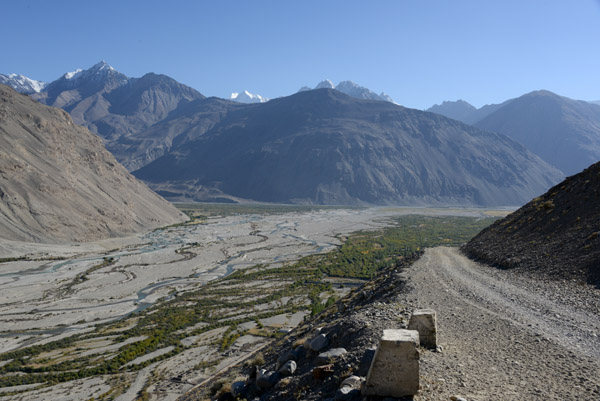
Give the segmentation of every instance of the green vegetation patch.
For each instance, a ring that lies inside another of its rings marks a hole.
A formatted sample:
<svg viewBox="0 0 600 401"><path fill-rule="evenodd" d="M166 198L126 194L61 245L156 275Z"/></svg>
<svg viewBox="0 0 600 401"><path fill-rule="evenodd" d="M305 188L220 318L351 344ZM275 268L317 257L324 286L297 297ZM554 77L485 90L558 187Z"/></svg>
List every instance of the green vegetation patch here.
<svg viewBox="0 0 600 401"><path fill-rule="evenodd" d="M52 384L105 374L118 375L140 369L154 362L171 357L193 346L186 346L181 342L185 338L202 334L217 329L226 329L214 342L215 350L222 352L231 348L237 339L249 331L242 324L250 322L256 323L254 332L273 337L281 335L276 327L264 327L260 319L303 311L315 316L335 302L332 284L325 279L336 277L363 279L372 278L381 268L397 266L423 248L440 245L457 246L467 241L482 229L493 222L494 218L404 216L393 220L393 226L372 232L359 232L348 237L341 246L329 253L312 255L282 266L256 265L203 285L200 289L178 294L122 321L97 326L94 332L75 335L57 341L0 354L0 360L9 362L0 367L0 387L37 383ZM139 336L143 339L125 345L106 356L73 354L72 349L84 343L106 339L106 333L114 333L114 345ZM76 278L73 284L86 279L88 274L110 265L115 261L107 258ZM171 351L134 365L127 363L165 347L173 347ZM44 360L39 354L55 351L58 358L54 361ZM235 208L237 205L199 205L211 208ZM190 251L183 249L182 254Z"/></svg>

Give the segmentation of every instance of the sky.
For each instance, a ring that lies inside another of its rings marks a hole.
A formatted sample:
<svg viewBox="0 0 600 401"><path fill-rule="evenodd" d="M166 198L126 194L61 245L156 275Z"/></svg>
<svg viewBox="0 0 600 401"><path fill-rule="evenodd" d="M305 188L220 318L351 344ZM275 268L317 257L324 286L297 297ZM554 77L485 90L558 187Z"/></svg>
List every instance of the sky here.
<svg viewBox="0 0 600 401"><path fill-rule="evenodd" d="M463 99L476 106L500 102L542 88L573 99L600 100L600 0L493 0L393 0L359 1L350 0L254 1L178 1L131 0L75 1L4 1L0 26L3 54L0 58L0 74L16 73L48 82L78 68L87 69L103 59L126 76L139 77L149 72L165 74L209 96L228 97L230 93L245 90L271 98L293 94L302 86L313 86L325 78L334 81L351 80L378 93L385 92L403 106L424 109L446 100Z"/></svg>

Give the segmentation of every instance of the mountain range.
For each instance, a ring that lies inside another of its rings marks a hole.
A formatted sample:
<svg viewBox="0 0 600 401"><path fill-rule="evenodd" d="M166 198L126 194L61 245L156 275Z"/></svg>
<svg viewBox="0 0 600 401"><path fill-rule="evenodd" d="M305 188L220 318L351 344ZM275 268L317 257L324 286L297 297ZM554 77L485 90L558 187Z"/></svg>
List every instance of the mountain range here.
<svg viewBox="0 0 600 401"><path fill-rule="evenodd" d="M36 242L87 241L114 236L119 236L183 221L185 217L170 204L151 191L142 183L129 174L104 147L100 139L86 129L75 124L69 114L62 110L45 106L4 85L0 85L0 212L0 237L12 240Z"/></svg>
<svg viewBox="0 0 600 401"><path fill-rule="evenodd" d="M600 159L600 106L590 102L574 100L543 90L529 93L514 99L508 100L500 104L487 105L477 109L465 101L447 102L431 107L428 111L444 115L475 126L479 128L504 134L519 142L550 164L559 169L566 175L571 175L579 172Z"/></svg>
<svg viewBox="0 0 600 401"><path fill-rule="evenodd" d="M119 72L105 62L101 62L86 70L79 70L66 74L44 87L42 91L32 94L33 98L44 104L55 107L59 107L69 112L74 121L102 137L108 150L129 170L139 168L171 147L170 138L166 137L151 141L139 140L137 136L158 122L167 118L171 112L194 100L205 98L202 94L164 75L149 73L139 78L130 78ZM132 158L130 149L136 149L136 157Z"/></svg>
<svg viewBox="0 0 600 401"><path fill-rule="evenodd" d="M227 132L228 137L235 130L225 127L235 120L239 130L256 136L259 128L247 126L246 121L257 121L254 116L270 110L294 118L288 122L292 130L300 127L307 132L327 131L324 118L314 119L320 112L312 110L305 115L267 106L271 102L248 104L213 97L207 98L199 92L164 75L149 73L140 78L128 78L103 61L86 70L75 70L42 87L33 97L43 103L62 108L69 112L75 122L88 128L102 137L106 146L129 171L141 170L163 156L180 160L190 156L188 146L197 146L208 133L206 145L213 140L216 132ZM428 110L467 122L484 131L492 131L509 136L566 174L575 173L598 159L598 114L599 106L586 102L575 101L544 91L539 91L495 105L489 105L477 109L465 102L445 102ZM289 188L289 194L260 196L245 190L235 190L221 179L231 179L234 172L222 165L221 172L230 171L226 177L211 172L219 164L207 165L198 162L206 171L202 177L186 175L186 181L168 179L162 183L147 175L148 169L138 174L164 194L193 199L229 199L280 200L323 203L348 201L355 203L391 203L397 201L406 204L412 199L421 204L464 201L470 204L486 204L490 201L488 188L481 188L464 175L465 188L475 188L483 192L479 195L465 195L447 194L423 183L432 178L447 179L433 170L435 166L430 161L425 169L415 160L408 186L416 191L392 190L386 180L373 173L372 167L380 161L374 159L362 159L362 163L371 163L360 176L363 184L370 188L359 195L345 187L349 182L338 177L336 190L332 190L334 172L328 172L330 182L321 185L320 195L316 195L313 182L305 186L310 189L300 193ZM356 116L332 116L328 124L340 124L339 132L351 132L362 125L382 135L393 135L398 129L385 126L388 122L376 121L361 111ZM318 84L318 88L349 94L353 100L387 100L382 104L397 107L385 94L379 95L350 81L342 81L335 87L331 81L325 80ZM561 176L555 169L546 169L547 174L531 194L540 193ZM513 200L501 195L496 199L513 204L526 201L530 196L520 190ZM373 115L387 115L388 111L376 111L377 107L358 103L356 109L368 108ZM269 128L280 118L274 115L269 118L261 117L265 126ZM494 148L505 139L501 134L489 144L479 145ZM258 98L246 91L236 96L237 100ZM450 124L444 121L434 135L439 136ZM428 123L419 123L413 130L422 134L421 125L429 130ZM342 145L351 147L369 143L363 140ZM247 170L248 166L235 159L231 164ZM362 168L345 159L347 155L340 159L357 170ZM303 109L306 105L283 102L290 107ZM432 117L425 113L418 118L429 121ZM304 87L299 94L316 90ZM336 165L335 169L357 175ZM402 174L396 172L396 186ZM538 165L540 173L548 166ZM514 186L525 185L516 179ZM228 152L217 147L211 151ZM522 152L520 157L533 160ZM448 179L455 185L461 180ZM305 101L319 101L308 96ZM423 184L421 193L415 189ZM517 160L504 154L505 159ZM281 135L287 134L282 126ZM480 165L482 171L490 169ZM391 147L401 152L407 150ZM292 98L296 95L273 100ZM445 152L457 152L449 148Z"/></svg>
<svg viewBox="0 0 600 401"><path fill-rule="evenodd" d="M342 81L336 86L329 80L327 79L322 81L313 88L306 86L301 87L298 92L316 89L335 89L352 97L360 99L374 100L387 101L385 102L395 103L391 97L384 93L378 94L351 81Z"/></svg>
<svg viewBox="0 0 600 401"><path fill-rule="evenodd" d="M116 70L104 60L85 70L79 69L65 74L53 82L36 87L36 91L29 92L33 98L44 104L62 108L70 113L74 121L102 137L107 148L130 172L142 167L168 152L175 143L179 144L190 140L190 130L186 129L184 121L177 117L189 107L205 108L205 114L212 117L203 119L203 123L195 125L193 136L200 135L220 118L223 113L235 107L235 103L261 103L269 100L259 95L254 95L247 91L232 94L230 102L215 98L202 103L205 97L199 92L164 75L149 73L140 78L130 78ZM384 94L379 95L350 81L343 81L338 84L337 89L358 98L393 101ZM20 91L21 87L14 80L10 83ZM334 86L328 81L323 81L320 85ZM188 134L179 136L184 130Z"/></svg>
<svg viewBox="0 0 600 401"><path fill-rule="evenodd" d="M270 101L262 104L244 105L231 109L206 131L201 108L191 107L178 118L194 122L188 129L195 130L195 124L202 124L202 134L178 146L173 146L168 153L133 173L164 195L185 197L197 200L209 200L214 197L260 201L323 204L389 204L516 205L526 201L560 180L562 175L518 144L503 135L486 132L445 117L379 101L357 99L331 89L317 89Z"/></svg>

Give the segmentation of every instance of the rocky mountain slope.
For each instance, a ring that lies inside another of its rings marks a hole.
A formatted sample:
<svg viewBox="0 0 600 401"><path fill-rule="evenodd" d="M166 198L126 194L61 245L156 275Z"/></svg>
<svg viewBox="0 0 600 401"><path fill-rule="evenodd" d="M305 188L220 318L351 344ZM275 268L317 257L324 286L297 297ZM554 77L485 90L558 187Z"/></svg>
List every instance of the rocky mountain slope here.
<svg viewBox="0 0 600 401"><path fill-rule="evenodd" d="M98 134L104 139L106 146L124 166L131 170L138 168L151 161L165 149L170 148L169 138L158 142L148 142L138 139L137 135L157 123L167 118L171 112L192 101L205 98L198 92L164 75L149 73L140 78L130 78L119 72L105 62L101 62L88 69L65 74L57 80L47 85L41 92L33 94L33 98L45 104L55 107L59 107L69 112L75 123L81 125ZM129 151L132 147L137 149L138 159L131 161ZM143 158L138 156L144 154Z"/></svg>
<svg viewBox="0 0 600 401"><path fill-rule="evenodd" d="M473 125L479 128L504 134L519 142L550 164L569 175L574 174L600 159L600 107L592 102L577 101L543 90L529 93L515 99L511 99L499 104L487 105L477 109L465 101L444 102L440 105L435 105L427 110Z"/></svg>
<svg viewBox="0 0 600 401"><path fill-rule="evenodd" d="M103 146L100 138L74 123L70 116L62 110L41 105L27 96L19 94L5 85L0 85L0 199L0 236L6 239L41 242L86 241L121 235L183 221L185 217L171 205L129 174Z"/></svg>
<svg viewBox="0 0 600 401"><path fill-rule="evenodd" d="M560 173L505 136L483 131L435 114L405 108L386 102L355 99L336 90L322 89L302 92L262 104L240 106L231 110L202 135L180 146L174 146L169 153L133 174L164 191L199 199L204 196L197 190L258 201L327 204L398 204L517 205L540 193L561 179Z"/></svg>
<svg viewBox="0 0 600 401"><path fill-rule="evenodd" d="M513 268L533 274L547 276L557 279L585 280L600 287L600 163L596 163L580 173L569 178L552 188L545 194L536 198L515 212L484 230L463 247L463 251L472 258L505 268Z"/></svg>
<svg viewBox="0 0 600 401"><path fill-rule="evenodd" d="M562 171L567 175L575 174L591 164L600 160L600 106L559 96L549 91L535 91L513 100L473 125L477 127L504 134L521 143L544 160Z"/></svg>
<svg viewBox="0 0 600 401"><path fill-rule="evenodd" d="M26 94L30 94L39 92L47 85L44 82L31 79L23 75L13 74L0 74L0 84L6 85L11 87L18 92Z"/></svg>

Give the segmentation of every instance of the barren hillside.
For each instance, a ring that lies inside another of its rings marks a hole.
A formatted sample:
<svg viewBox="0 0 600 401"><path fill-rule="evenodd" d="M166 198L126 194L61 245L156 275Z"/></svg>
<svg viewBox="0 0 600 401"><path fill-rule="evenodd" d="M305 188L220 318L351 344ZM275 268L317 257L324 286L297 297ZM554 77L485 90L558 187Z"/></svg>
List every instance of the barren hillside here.
<svg viewBox="0 0 600 401"><path fill-rule="evenodd" d="M87 241L126 234L179 222L186 218L171 205L151 191L142 183L129 174L104 147L100 139L89 131L74 124L70 116L63 110L45 106L0 84L0 199L0 237L13 240L42 242Z"/></svg>

